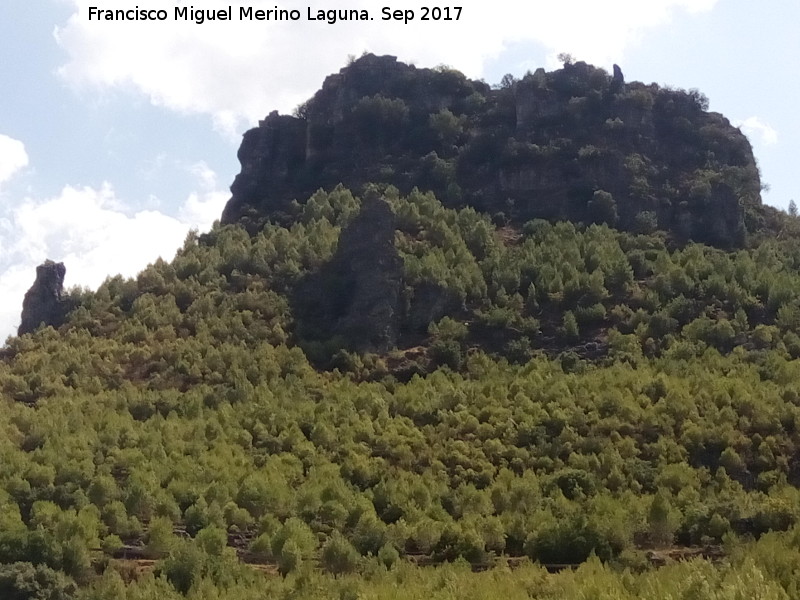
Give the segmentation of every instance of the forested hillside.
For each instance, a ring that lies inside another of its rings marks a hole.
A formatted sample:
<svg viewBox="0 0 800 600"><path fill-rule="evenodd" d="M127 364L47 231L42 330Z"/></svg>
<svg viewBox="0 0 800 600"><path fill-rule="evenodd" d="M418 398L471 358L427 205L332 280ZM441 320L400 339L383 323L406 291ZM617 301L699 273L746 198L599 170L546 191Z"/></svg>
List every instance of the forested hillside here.
<svg viewBox="0 0 800 600"><path fill-rule="evenodd" d="M48 565L84 583L125 545L160 561L157 570L182 592L208 578L219 586L251 581L232 566L234 548L247 560L273 564L282 572L302 571L304 562L334 573L389 566L408 557L485 564L500 555L529 557L544 564L581 562L591 555L638 570L649 564L641 549L712 544L794 527L800 513L797 464L800 398L797 243L775 240L733 254L697 245L669 251L660 236L631 235L603 227L531 222L518 231L497 227L471 209L446 210L430 195L383 195L398 225L394 232L406 294L431 284L458 300L454 309L411 336L414 346L365 355L340 349L333 338L314 339L295 314L291 289L332 260L342 228L357 218L361 201L340 188L309 199L291 229L271 224L253 238L237 226L221 226L202 236L191 235L172 263L158 262L134 280L110 279L96 293L73 292L77 308L64 326L9 340L0 369L4 402L0 481L3 491L2 561ZM174 537L175 526L190 538Z"/></svg>
<svg viewBox="0 0 800 600"><path fill-rule="evenodd" d="M0 598L94 599L419 598L800 598L800 221L768 210L754 196L738 196L733 221L745 223L742 237L704 246L657 214L646 229L610 219L542 220L516 209L505 215L380 180L352 190L336 184L203 233L192 232L173 260L153 263L132 280L112 276L96 291L73 289L57 303L59 321L6 341L0 359ZM608 208L612 193L602 188L590 197ZM628 84L606 75L606 84L620 93ZM319 95L302 111L313 115Z"/></svg>

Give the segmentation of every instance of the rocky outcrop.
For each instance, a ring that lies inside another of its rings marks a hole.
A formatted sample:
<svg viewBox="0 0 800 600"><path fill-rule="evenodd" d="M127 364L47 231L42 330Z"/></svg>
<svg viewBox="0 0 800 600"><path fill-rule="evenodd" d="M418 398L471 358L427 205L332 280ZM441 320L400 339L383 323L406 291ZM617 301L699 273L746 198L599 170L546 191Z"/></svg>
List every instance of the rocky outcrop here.
<svg viewBox="0 0 800 600"><path fill-rule="evenodd" d="M433 192L449 207L471 206L517 224L536 218L592 223L596 218L591 205L595 192L602 191L614 197L615 227L640 232L644 223L672 233L677 238L727 247L742 246L748 231L761 220L760 178L748 139L720 114L710 112L703 94L626 81L617 64L612 74L580 61L550 73L540 68L519 80L509 77L494 89L448 68L418 69L389 56L366 55L326 79L321 89L291 117L273 113L245 135L239 154L242 167L231 188L232 194L221 221L251 224L254 230L267 220L292 222L295 199L301 203L319 188L331 188L341 183L357 192L368 182L392 184L405 194L415 187Z"/></svg>
<svg viewBox="0 0 800 600"><path fill-rule="evenodd" d="M291 117L272 113L255 128L245 133L239 152L241 170L231 187L232 196L225 208L221 219L223 223L258 224L259 219L284 220L294 200L303 201L319 188L331 188L340 182L357 191L365 183L390 180L406 190L419 183L413 172L404 172L395 159L410 149L417 159L437 146L437 136L429 127L430 115L446 109L464 113L471 97L477 102L490 90L486 83L469 81L458 71L421 69L399 62L396 57L367 54L339 72L326 78L321 89Z"/></svg>
<svg viewBox="0 0 800 600"><path fill-rule="evenodd" d="M36 268L36 281L24 296L21 323L18 330L18 336L35 331L40 326L49 326L57 327L63 324L70 307L68 302L63 296L63 283L66 270L64 264L48 260Z"/></svg>
<svg viewBox="0 0 800 600"><path fill-rule="evenodd" d="M238 155L242 168L232 185L231 190L236 201L228 204L223 213L222 221L229 222L234 220L245 221L249 218L257 222L259 211L269 210L272 216L288 207L293 195L292 191L296 181L295 172L304 163L306 156L306 126L302 120L272 112L259 126L245 133ZM274 202L280 198L284 202Z"/></svg>
<svg viewBox="0 0 800 600"><path fill-rule="evenodd" d="M616 83L620 88L624 83L624 76L622 70L617 64L613 64L613 72L612 83Z"/></svg>
<svg viewBox="0 0 800 600"><path fill-rule="evenodd" d="M336 253L327 265L298 285L295 297L295 306L303 337L321 340L339 337L344 347L355 351L385 353L397 345L403 312L403 262L394 244L395 228L395 217L389 205L374 194L368 194L364 200L361 211L341 233Z"/></svg>
<svg viewBox="0 0 800 600"><path fill-rule="evenodd" d="M346 289L349 298L346 309L336 323L334 330L353 342L359 351L385 352L397 345L402 312L401 297L403 286L403 263L394 245L395 221L390 207L385 201L368 196L360 213L341 235L338 248L331 267Z"/></svg>

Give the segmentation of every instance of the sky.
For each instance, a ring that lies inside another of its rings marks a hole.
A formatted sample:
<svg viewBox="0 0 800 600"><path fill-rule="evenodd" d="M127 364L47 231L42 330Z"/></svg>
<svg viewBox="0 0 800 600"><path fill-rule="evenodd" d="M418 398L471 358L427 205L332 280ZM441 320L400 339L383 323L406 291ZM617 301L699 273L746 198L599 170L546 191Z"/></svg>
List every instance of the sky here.
<svg viewBox="0 0 800 600"><path fill-rule="evenodd" d="M800 196L795 180L795 158L800 155L800 123L795 102L800 95L800 72L793 65L800 57L800 3L795 0L655 0L463 1L459 21L422 21L419 3L398 1L388 8L415 12L413 21L382 20L382 3L352 0L347 8L368 10L373 20L330 23L306 18L327 6L289 0L279 3L255 0L89 0L1 0L0 13L0 341L17 330L24 293L33 282L36 266L48 258L66 263L66 286L97 287L108 275L132 276L159 257L170 260L190 229L207 230L220 215L239 165L235 155L243 132L274 109L287 113L315 93L325 77L364 52L390 54L421 67L446 65L493 84L509 73L518 77L539 67L556 68L560 52L607 69L619 63L627 79L702 91L710 99L710 110L721 112L750 137L766 186L764 201L782 209ZM90 8L166 10L166 21L100 21L89 18ZM234 20L199 23L174 18L176 6L204 10L232 7ZM240 21L239 8L300 10L299 21Z"/></svg>

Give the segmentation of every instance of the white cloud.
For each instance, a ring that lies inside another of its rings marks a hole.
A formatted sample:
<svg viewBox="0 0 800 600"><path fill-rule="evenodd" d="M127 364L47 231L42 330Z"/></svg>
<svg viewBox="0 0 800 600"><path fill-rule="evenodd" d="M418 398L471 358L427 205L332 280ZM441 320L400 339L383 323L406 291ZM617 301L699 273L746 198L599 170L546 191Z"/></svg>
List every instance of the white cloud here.
<svg viewBox="0 0 800 600"><path fill-rule="evenodd" d="M110 275L134 276L148 264L160 257L170 260L184 240L190 228L207 229L220 214L228 194L215 189L216 175L202 163L193 167L202 191L191 193L175 217L153 210L130 211L127 204L117 197L111 185L105 184L99 188L66 186L56 197L40 200L26 198L0 216L0 239L4 242L0 257L0 340L15 332L19 321L23 296L35 279L35 267L47 258L64 262L67 269L65 285L95 288Z"/></svg>
<svg viewBox="0 0 800 600"><path fill-rule="evenodd" d="M59 260L65 260L79 276L80 281L72 281L77 284L95 286L101 282L108 273L117 272L130 275L160 255L170 258L186 231L186 225L171 217L155 211L140 211L128 217L110 185L104 184L100 189L65 187L57 197L40 202L29 199L13 210L13 222L18 238L10 250L22 257L48 257L58 255Z"/></svg>
<svg viewBox="0 0 800 600"><path fill-rule="evenodd" d="M739 121L734 121L734 126L739 127L751 140L759 142L767 146L778 144L778 133L773 127L755 115L746 119Z"/></svg>
<svg viewBox="0 0 800 600"><path fill-rule="evenodd" d="M0 134L0 186L8 181L19 171L28 165L29 159L23 143L6 135Z"/></svg>
<svg viewBox="0 0 800 600"><path fill-rule="evenodd" d="M187 166L187 171L193 175L200 190L191 193L179 211L179 218L186 223L191 223L200 230L209 229L215 220L219 219L226 203L230 196L229 192L219 188L217 174L203 161Z"/></svg>
<svg viewBox="0 0 800 600"><path fill-rule="evenodd" d="M217 189L217 174L203 161L201 161L188 166L187 171L195 177L205 191Z"/></svg>
<svg viewBox="0 0 800 600"><path fill-rule="evenodd" d="M607 0L565 0L548 3L520 3L515 0L499 0L465 5L459 22L414 22L408 25L380 20L380 10L369 0L352 0L350 8L369 8L375 21L326 24L305 21L306 4L295 0L281 2L281 8L297 8L303 12L302 22L208 22L204 24L167 22L88 22L88 7L95 0L70 0L76 9L66 24L56 29L56 37L70 57L59 73L77 87L134 89L148 96L154 104L189 113L212 114L216 128L226 133L238 130L246 122L252 123L275 107L285 112L306 99L318 87L322 77L342 67L349 54L357 55L364 51L393 54L422 66L451 64L473 77L481 77L484 64L511 42L532 41L543 43L554 58L558 52L568 52L580 59L606 66L621 60L626 49L649 28L668 23L675 11L700 12L712 9L717 0ZM220 8L217 0L196 0L191 4L198 9ZM247 4L262 9L276 6L271 0L255 0ZM415 8L419 17L418 4L401 0L393 8ZM132 0L114 8L135 6ZM234 12L242 5L232 3Z"/></svg>
<svg viewBox="0 0 800 600"><path fill-rule="evenodd" d="M213 191L200 194L193 192L181 208L179 214L182 221L189 223L194 223L199 230L209 229L214 222L220 218L225 204L230 197L230 192Z"/></svg>

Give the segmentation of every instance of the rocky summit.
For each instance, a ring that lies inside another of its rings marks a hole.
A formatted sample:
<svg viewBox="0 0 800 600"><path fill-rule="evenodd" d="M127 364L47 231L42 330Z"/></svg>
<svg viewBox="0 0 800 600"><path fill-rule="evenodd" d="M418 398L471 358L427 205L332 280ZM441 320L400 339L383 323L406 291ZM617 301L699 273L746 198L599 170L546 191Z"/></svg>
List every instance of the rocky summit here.
<svg viewBox="0 0 800 600"><path fill-rule="evenodd" d="M338 182L358 192L365 183L391 184L406 194L415 187L432 192L450 208L473 207L502 223L522 224L536 218L603 224L643 234L662 229L680 241L698 241L721 247L742 247L748 234L763 225L759 174L748 139L723 116L708 110L708 101L702 93L627 81L617 64L612 74L583 62L568 63L551 73L541 68L518 79L508 75L494 88L449 68L423 69L399 62L395 57L367 54L326 79L318 92L290 116L274 112L245 134L238 156L242 165L221 221L242 223L255 232L264 221L291 222L296 212L294 201L302 202L319 188L332 189Z"/></svg>

